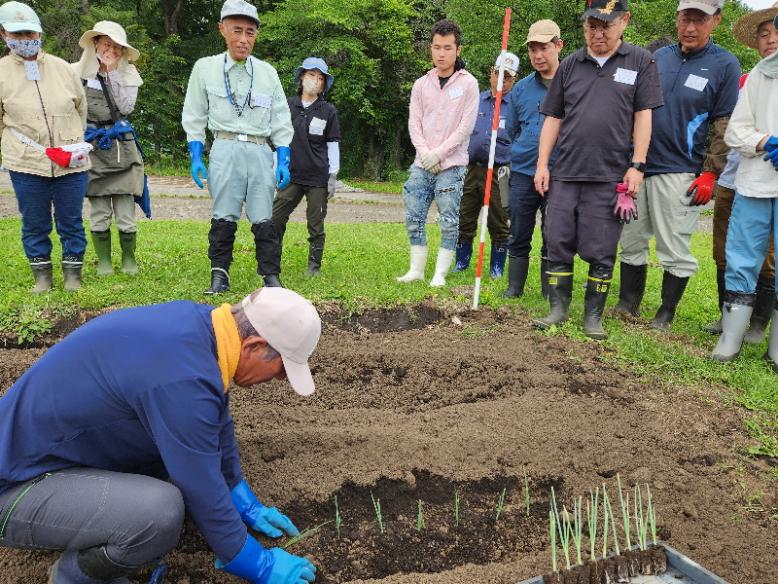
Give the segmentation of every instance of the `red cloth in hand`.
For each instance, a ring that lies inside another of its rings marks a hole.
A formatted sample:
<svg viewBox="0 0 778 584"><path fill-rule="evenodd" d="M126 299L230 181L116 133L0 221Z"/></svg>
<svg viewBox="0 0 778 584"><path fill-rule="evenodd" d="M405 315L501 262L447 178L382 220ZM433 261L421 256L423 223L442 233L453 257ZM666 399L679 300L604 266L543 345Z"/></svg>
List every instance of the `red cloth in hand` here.
<svg viewBox="0 0 778 584"><path fill-rule="evenodd" d="M707 171L700 174L691 184L687 191L687 196L693 197L690 203L691 206L698 206L707 204L711 199L713 195L714 185L717 177L715 173Z"/></svg>

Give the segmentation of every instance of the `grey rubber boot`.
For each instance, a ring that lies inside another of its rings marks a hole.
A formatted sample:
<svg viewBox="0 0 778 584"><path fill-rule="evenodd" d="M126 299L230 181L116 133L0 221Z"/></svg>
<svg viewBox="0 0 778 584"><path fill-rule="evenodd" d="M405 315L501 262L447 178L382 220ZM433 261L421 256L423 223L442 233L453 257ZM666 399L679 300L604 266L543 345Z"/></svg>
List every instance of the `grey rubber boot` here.
<svg viewBox="0 0 778 584"><path fill-rule="evenodd" d="M82 280L82 270L83 262L81 257L68 255L70 256L64 256L62 260L62 266L65 291L75 291L81 288Z"/></svg>
<svg viewBox="0 0 778 584"><path fill-rule="evenodd" d="M587 336L596 340L602 340L606 339L608 335L602 326L602 318L612 278L612 268L600 265L590 266L584 304L584 331Z"/></svg>
<svg viewBox="0 0 778 584"><path fill-rule="evenodd" d="M718 342L710 357L713 361L728 362L736 358L740 353L745 333L750 321L756 294L744 294L727 291L722 308L722 332Z"/></svg>
<svg viewBox="0 0 778 584"><path fill-rule="evenodd" d="M677 306L681 299L688 283L689 277L683 278L677 277L665 270L663 277L661 297L663 301L652 322L652 328L659 331L669 331L672 322L674 318Z"/></svg>
<svg viewBox="0 0 778 584"><path fill-rule="evenodd" d="M620 282L619 301L614 310L615 312L636 317L640 316L640 305L642 301L645 290L647 275L647 265L640 265L636 266L621 262L620 267Z"/></svg>
<svg viewBox="0 0 778 584"><path fill-rule="evenodd" d="M534 319L532 324L536 328L543 330L557 324L561 324L567 320L569 316L569 308L572 296L573 274L573 265L567 264L550 264L548 272L549 280L549 301L551 310L549 315L540 319Z"/></svg>
<svg viewBox="0 0 778 584"><path fill-rule="evenodd" d="M30 266L35 279L35 284L31 291L34 294L39 294L44 293L52 289L53 284L52 273L52 265L50 259L46 258L37 257L30 260Z"/></svg>
<svg viewBox="0 0 778 584"><path fill-rule="evenodd" d="M123 232L119 231L119 236L122 253L121 266L121 271L126 274L131 275L136 275L138 272L138 268L135 257L137 233Z"/></svg>
<svg viewBox="0 0 778 584"><path fill-rule="evenodd" d="M719 318L705 326L704 329L708 333L716 335L721 334L722 330L721 317L721 312L723 304L725 292L725 270L717 269L717 288L718 298Z"/></svg>
<svg viewBox="0 0 778 584"><path fill-rule="evenodd" d="M778 327L774 325L771 327L768 344L768 349L765 358L770 362L773 369L778 374ZM773 323L778 322L778 310L775 310L772 317Z"/></svg>
<svg viewBox="0 0 778 584"><path fill-rule="evenodd" d="M751 344L758 344L765 340L766 332L768 326L776 304L776 292L773 280L759 279L757 283L755 300L749 328L744 337L744 342Z"/></svg>
<svg viewBox="0 0 778 584"><path fill-rule="evenodd" d="M529 264L529 258L521 258L508 255L508 279L509 285L503 296L506 298L514 298L521 297L524 292L524 288L528 274Z"/></svg>
<svg viewBox="0 0 778 584"><path fill-rule="evenodd" d="M93 231L91 233L93 245L98 261L96 270L97 276L106 276L114 273L111 254L111 230L101 232Z"/></svg>

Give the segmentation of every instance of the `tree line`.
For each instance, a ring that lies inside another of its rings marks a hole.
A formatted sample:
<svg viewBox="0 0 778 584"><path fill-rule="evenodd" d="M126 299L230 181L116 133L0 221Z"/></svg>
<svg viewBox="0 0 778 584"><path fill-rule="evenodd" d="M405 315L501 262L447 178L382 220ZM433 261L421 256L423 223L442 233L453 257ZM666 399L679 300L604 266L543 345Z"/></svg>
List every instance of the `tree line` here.
<svg viewBox="0 0 778 584"><path fill-rule="evenodd" d="M275 65L288 94L294 93L293 71L307 55L324 57L336 81L329 98L339 110L343 135L342 158L343 174L388 179L411 162L414 153L407 134L408 102L413 81L429 69L429 29L440 18L453 18L463 28L463 58L484 89L500 46L506 0L254 0L260 15L261 24L254 55ZM181 164L186 160L186 138L179 121L190 70L198 58L223 51L225 45L217 29L222 0L29 0L43 20L45 49L72 62L79 58L78 37L100 20L116 20L127 29L129 41L142 52L138 67L144 79L133 120L149 158L156 163ZM513 11L509 49L522 58L521 75L531 72L523 43L530 23L543 18L555 19L563 32L566 56L584 44L580 16L584 6L583 0L511 0ZM633 17L625 35L627 41L643 46L659 38L675 39L675 13L678 0L635 0L629 4ZM737 55L746 71L758 61L757 53L740 45L731 34L732 23L749 10L737 0L726 3L722 24L714 33L714 40Z"/></svg>

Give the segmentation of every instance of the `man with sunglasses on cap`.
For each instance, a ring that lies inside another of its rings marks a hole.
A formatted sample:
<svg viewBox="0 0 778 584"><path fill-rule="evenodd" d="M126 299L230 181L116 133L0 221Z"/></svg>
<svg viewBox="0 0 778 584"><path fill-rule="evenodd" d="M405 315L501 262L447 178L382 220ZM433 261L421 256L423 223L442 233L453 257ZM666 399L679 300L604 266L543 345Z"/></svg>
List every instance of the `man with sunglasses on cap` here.
<svg viewBox="0 0 778 584"><path fill-rule="evenodd" d="M217 567L255 584L297 584L314 581L316 569L309 561L276 548L265 549L248 532L247 527L273 538L299 534L291 520L273 507L262 505L244 479L228 400L233 382L243 388L285 377L298 394L308 396L315 390L308 362L322 332L319 316L312 304L291 290L265 287L235 305L210 306L184 301L120 310L93 319L50 348L0 399L0 547L65 550L50 571L50 584L130 584L130 573L156 561L176 547L186 511L217 557Z"/></svg>
<svg viewBox="0 0 778 584"><path fill-rule="evenodd" d="M234 241L244 202L255 242L258 275L262 276L265 286L282 286L279 277L281 248L280 235L271 218L275 190L285 188L290 180L290 145L293 135L290 112L284 92L276 71L271 65L251 55L257 36L259 22L257 8L244 0L226 0L222 6L219 30L227 45L227 52L197 60L191 73L182 114L182 125L187 134L193 180L202 189L201 177L208 179L208 186L213 202L208 254L211 264L211 284L203 293L210 295L228 291ZM210 171L206 170L202 157L207 127L213 134L214 140L209 157ZM275 149L277 169L273 173L273 157L270 141Z"/></svg>
<svg viewBox="0 0 778 584"><path fill-rule="evenodd" d="M511 116L508 96L518 75L519 57L508 52L498 57L490 75L490 88L480 93L476 123L470 138L468 149L469 162L465 178L460 208L459 234L454 272L465 271L469 266L472 254L473 239L476 233L480 212L483 206L486 178L490 153L492 130L500 65L504 63L503 89L495 154L490 201L487 224L491 240L490 275L494 278L501 278L506 258L506 244L510 233L506 208L510 167L510 154L511 140L507 131L507 121Z"/></svg>
<svg viewBox="0 0 778 584"><path fill-rule="evenodd" d="M592 339L607 338L601 322L611 280L623 220L629 220L634 207L632 198L642 184L645 159L651 136L652 110L663 104L655 62L648 51L625 42L622 37L630 18L626 0L589 0L583 16L586 45L562 61L540 110L546 116L541 133L535 181L536 191L547 196L545 232L549 256L548 283L550 315L532 322L538 328L545 329L567 320L572 294L574 257L576 253L589 264L584 307L584 333ZM549 171L550 158L555 144L559 152L551 175Z"/></svg>
<svg viewBox="0 0 778 584"><path fill-rule="evenodd" d="M621 274L620 301L615 310L638 317L646 283L650 240L653 234L656 240L656 253L663 269L661 304L652 322L653 329L665 332L669 329L690 277L697 271L698 264L690 248L691 235L696 230L701 206L710 202L716 179L725 167L728 148L724 141L724 133L738 96L738 84L741 72L737 57L711 41L711 34L720 22L724 0L681 0L678 5L676 21L678 43L656 51L655 56L660 75L665 106L655 111L653 132L644 173L646 178L636 198L638 219L625 227L621 239Z"/></svg>

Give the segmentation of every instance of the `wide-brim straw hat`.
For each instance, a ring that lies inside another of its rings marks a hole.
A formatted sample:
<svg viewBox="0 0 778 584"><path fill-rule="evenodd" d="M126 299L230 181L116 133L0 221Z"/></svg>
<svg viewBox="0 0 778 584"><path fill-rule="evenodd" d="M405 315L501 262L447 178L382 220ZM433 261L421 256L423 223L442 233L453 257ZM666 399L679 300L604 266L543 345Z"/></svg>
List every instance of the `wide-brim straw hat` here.
<svg viewBox="0 0 778 584"><path fill-rule="evenodd" d="M735 24L733 28L733 33L736 39L741 43L754 49L758 49L757 36L758 28L764 22L774 20L778 14L778 1L773 6L768 8L751 12L740 18Z"/></svg>
<svg viewBox="0 0 778 584"><path fill-rule="evenodd" d="M114 42L124 48L127 61L132 62L137 60L140 56L140 52L128 43L126 32L120 24L112 21L100 21L95 24L93 29L86 32L82 35L79 41L79 46L83 49L87 49L92 44L92 39L101 36L107 36Z"/></svg>

